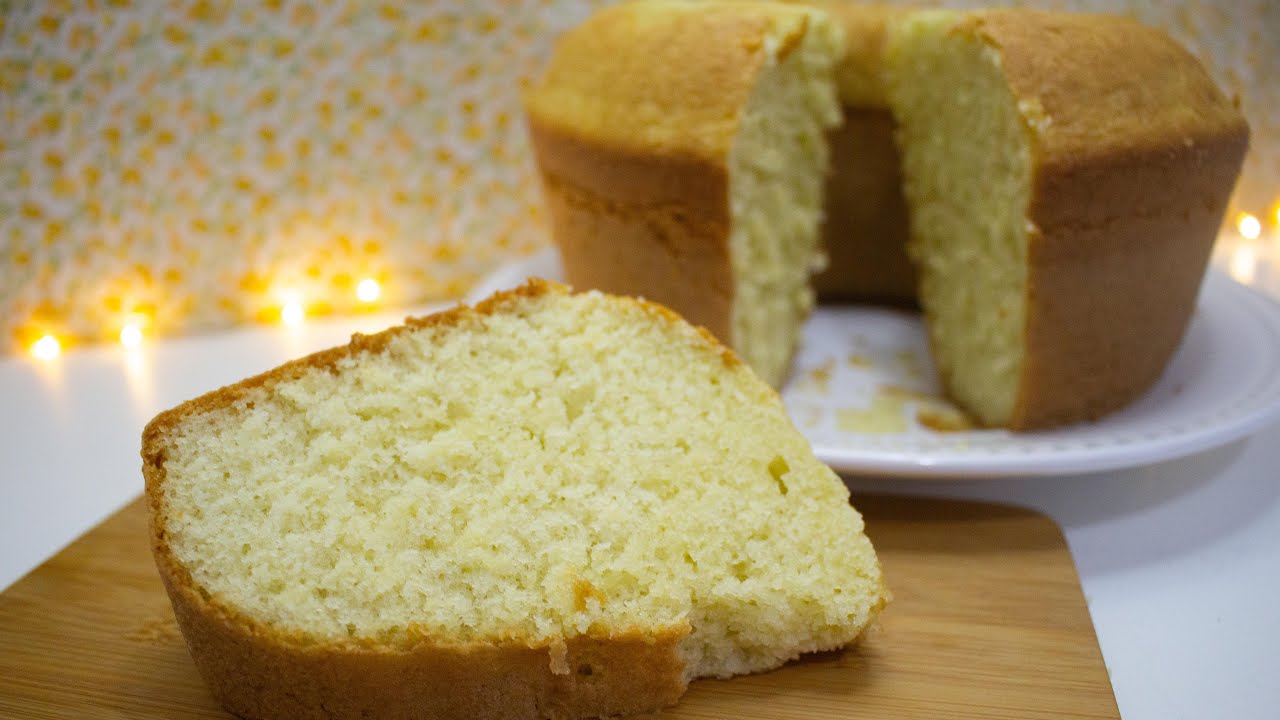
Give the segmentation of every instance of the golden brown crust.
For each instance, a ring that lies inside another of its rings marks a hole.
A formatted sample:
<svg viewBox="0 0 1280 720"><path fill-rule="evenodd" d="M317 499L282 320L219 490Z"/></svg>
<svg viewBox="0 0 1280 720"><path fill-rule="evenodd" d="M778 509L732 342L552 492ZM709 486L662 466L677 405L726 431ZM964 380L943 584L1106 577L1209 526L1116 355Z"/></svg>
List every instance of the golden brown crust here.
<svg viewBox="0 0 1280 720"><path fill-rule="evenodd" d="M684 691L683 666L675 647L687 630L675 629L655 635L630 634L603 638L583 637L569 639L560 650L509 645L440 646L425 642L406 649L300 644L283 637L200 596L182 571L157 555L162 577L195 664L217 700L232 713L247 718L387 718L569 718L631 714L674 704ZM565 672L552 672L553 663Z"/></svg>
<svg viewBox="0 0 1280 720"><path fill-rule="evenodd" d="M1028 217L1033 226L1029 248L1025 355L1011 428L1025 430L1096 418L1131 403L1157 380L1185 332L1218 228L1247 147L1249 129L1235 106L1222 95L1199 63L1185 49L1159 31L1124 18L1019 10L972 13L958 26L962 32L976 32L1000 52L1003 68L1032 132L1034 183Z"/></svg>
<svg viewBox="0 0 1280 720"><path fill-rule="evenodd" d="M652 710L674 703L685 690L684 666L676 645L691 630L687 625L645 632L639 630L568 638L552 645L515 639L498 643L446 644L418 634L390 643L357 637L343 644L268 627L226 605L199 587L171 552L166 535L164 497L166 438L187 417L230 407L258 388L283 382L317 369L331 371L344 356L378 351L400 333L462 324L478 316L499 313L526 299L571 292L567 286L532 278L524 286L497 294L471 308L464 305L417 319L374 335L355 335L348 345L321 351L194 399L158 415L144 430L141 450L153 556L194 661L213 694L228 710L247 718L476 718L569 718L626 714ZM730 369L742 367L736 356L700 327L685 336L719 355ZM664 306L631 298L615 298L665 323L681 327L685 321Z"/></svg>
<svg viewBox="0 0 1280 720"><path fill-rule="evenodd" d="M1093 162L1095 158L1166 149L1187 140L1194 141L1247 136L1247 124L1235 104L1224 96L1198 60L1164 32L1121 16L1067 13L1017 9L980 12L967 16L960 29L976 32L999 50L1005 73L1015 97L1027 105L1023 115L1041 114L1052 121L1037 137L1037 161L1042 167Z"/></svg>
<svg viewBox="0 0 1280 720"><path fill-rule="evenodd" d="M1056 168L1039 172L1031 216L1039 229L1030 240L1025 352L1012 428L1029 429L1098 418L1131 403L1157 381L1181 340L1194 310L1201 280L1248 142L1242 133L1184 146L1118 156L1090 167ZM1107 217L1100 197L1135 208L1127 217Z"/></svg>
<svg viewBox="0 0 1280 720"><path fill-rule="evenodd" d="M728 245L729 229L728 180L725 168L693 159L635 156L606 148L592 148L566 134L549 131L531 118L530 131L539 161L552 229L569 282L579 287L598 288L610 293L643 297L678 310L691 323L704 327L728 343L734 287Z"/></svg>
<svg viewBox="0 0 1280 720"><path fill-rule="evenodd" d="M723 163L737 128L740 109L745 105L765 56L765 38L776 33L782 37L781 53L803 36L808 21L805 13L754 2L693 3L681 2L627 3L602 10L560 38L545 73L526 99L527 115L549 132L568 132L582 141L632 154L701 159L710 163Z"/></svg>

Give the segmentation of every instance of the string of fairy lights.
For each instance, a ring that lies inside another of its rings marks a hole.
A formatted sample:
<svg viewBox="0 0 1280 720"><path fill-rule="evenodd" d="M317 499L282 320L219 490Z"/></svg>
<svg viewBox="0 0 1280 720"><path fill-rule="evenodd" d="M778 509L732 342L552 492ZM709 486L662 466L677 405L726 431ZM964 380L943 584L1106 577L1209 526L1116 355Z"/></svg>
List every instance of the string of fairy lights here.
<svg viewBox="0 0 1280 720"><path fill-rule="evenodd" d="M279 300L279 322L286 327L298 327L307 320L307 302L302 293L295 290L285 289L276 293ZM129 315L120 326L118 341L126 350L137 350L148 340L148 329L152 323L148 314L136 312ZM29 347L30 355L40 361L51 362L60 357L63 351L64 341L55 334L46 333L34 340ZM382 283L373 278L364 278L355 285L355 295L360 306L366 309L374 309L383 295Z"/></svg>
<svg viewBox="0 0 1280 720"><path fill-rule="evenodd" d="M1219 239L1220 249L1226 253L1225 270L1237 281L1247 284L1255 282L1260 252L1271 252L1280 259L1280 200L1265 217L1271 224L1270 248L1264 245L1268 242L1264 221L1256 215L1244 212L1235 216L1234 233L1226 230ZM275 294L278 300L278 322L287 327L298 327L306 321L308 316L308 302L301 291L285 289ZM118 342L127 350L139 349L149 338L150 317L147 313L135 312L128 316L119 327ZM30 343L29 352L32 357L43 362L54 362L64 351L64 340L53 333L45 333ZM355 283L354 292L359 308L375 309L383 295L383 285L376 279L369 277Z"/></svg>
<svg viewBox="0 0 1280 720"><path fill-rule="evenodd" d="M1272 228L1269 239L1264 221L1257 216L1246 212L1239 213L1235 218L1235 233L1225 233L1219 239L1219 249L1225 253L1225 270L1236 280L1247 285L1256 283L1260 255L1269 255L1275 263L1280 264L1280 200L1277 200L1268 214L1263 217L1271 221Z"/></svg>

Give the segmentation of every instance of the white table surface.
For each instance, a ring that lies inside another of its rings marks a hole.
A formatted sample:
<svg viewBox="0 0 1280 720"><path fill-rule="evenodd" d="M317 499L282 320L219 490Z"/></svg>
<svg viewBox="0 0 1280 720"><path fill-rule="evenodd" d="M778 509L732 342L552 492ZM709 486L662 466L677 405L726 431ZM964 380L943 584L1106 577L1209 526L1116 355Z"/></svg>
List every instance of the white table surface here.
<svg viewBox="0 0 1280 720"><path fill-rule="evenodd" d="M953 481L908 481L868 478L850 479L853 489L991 500L1039 509L1061 524L1073 554L1122 716L1127 720L1187 718L1280 718L1280 423L1241 441L1181 460L1104 474L1036 479ZM156 412L211 389L266 369L302 353L343 342L352 331L372 331L393 323L410 310L341 321L311 322L297 330L255 328L153 343L133 352L109 346L72 351L48 364L25 357L0 358L0 588L4 588L142 492L138 441L142 427ZM1243 271L1236 258L1220 254L1216 260L1238 277L1280 295L1280 277L1255 251Z"/></svg>

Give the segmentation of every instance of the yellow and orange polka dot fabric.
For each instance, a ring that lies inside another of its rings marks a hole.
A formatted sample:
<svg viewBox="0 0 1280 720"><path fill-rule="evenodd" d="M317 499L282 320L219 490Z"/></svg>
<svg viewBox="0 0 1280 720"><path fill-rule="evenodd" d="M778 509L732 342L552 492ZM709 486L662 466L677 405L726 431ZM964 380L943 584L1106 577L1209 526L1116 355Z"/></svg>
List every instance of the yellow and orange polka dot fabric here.
<svg viewBox="0 0 1280 720"><path fill-rule="evenodd" d="M0 5L0 355L23 348L47 332L72 343L115 339L126 322L145 323L147 334L171 334L278 318L284 297L296 298L310 315L358 308L356 288L366 278L380 283L382 305L402 305L460 295L485 271L547 243L520 107L520 92L540 70L556 33L581 21L599 2L584 0L421 1L406 3L275 0L240 2L205 0L48 0ZM1127 13L1168 29L1207 61L1225 88L1241 95L1255 131L1254 148L1236 203L1268 203L1280 185L1275 3L1262 2L1166 4L1098 1L1035 4Z"/></svg>
<svg viewBox="0 0 1280 720"><path fill-rule="evenodd" d="M385 303L397 304L457 295L501 259L521 255L545 242L519 105L520 88L536 73L555 33L587 16L590 3L328 2L104 2L37 2L10 4L0 23L0 248L0 342L10 350L45 332L85 340L113 338L130 318L144 317L156 334L223 326L277 314L282 292L300 296L314 313L352 309L361 278L379 280Z"/></svg>

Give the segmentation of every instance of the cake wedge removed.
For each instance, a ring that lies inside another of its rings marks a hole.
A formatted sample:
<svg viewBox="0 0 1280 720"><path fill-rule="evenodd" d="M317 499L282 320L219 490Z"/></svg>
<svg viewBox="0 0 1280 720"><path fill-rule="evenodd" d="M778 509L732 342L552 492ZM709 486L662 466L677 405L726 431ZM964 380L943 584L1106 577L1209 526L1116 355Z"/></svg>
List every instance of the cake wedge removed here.
<svg viewBox="0 0 1280 720"><path fill-rule="evenodd" d="M716 340L659 305L535 281L471 307L459 307L304 358L183 404L156 417L144 431L142 451L154 557L195 663L215 696L229 711L246 718L576 718L648 712L676 702L691 679L768 670L807 652L839 648L857 639L888 599L875 553L844 486L789 421L777 394Z"/></svg>

